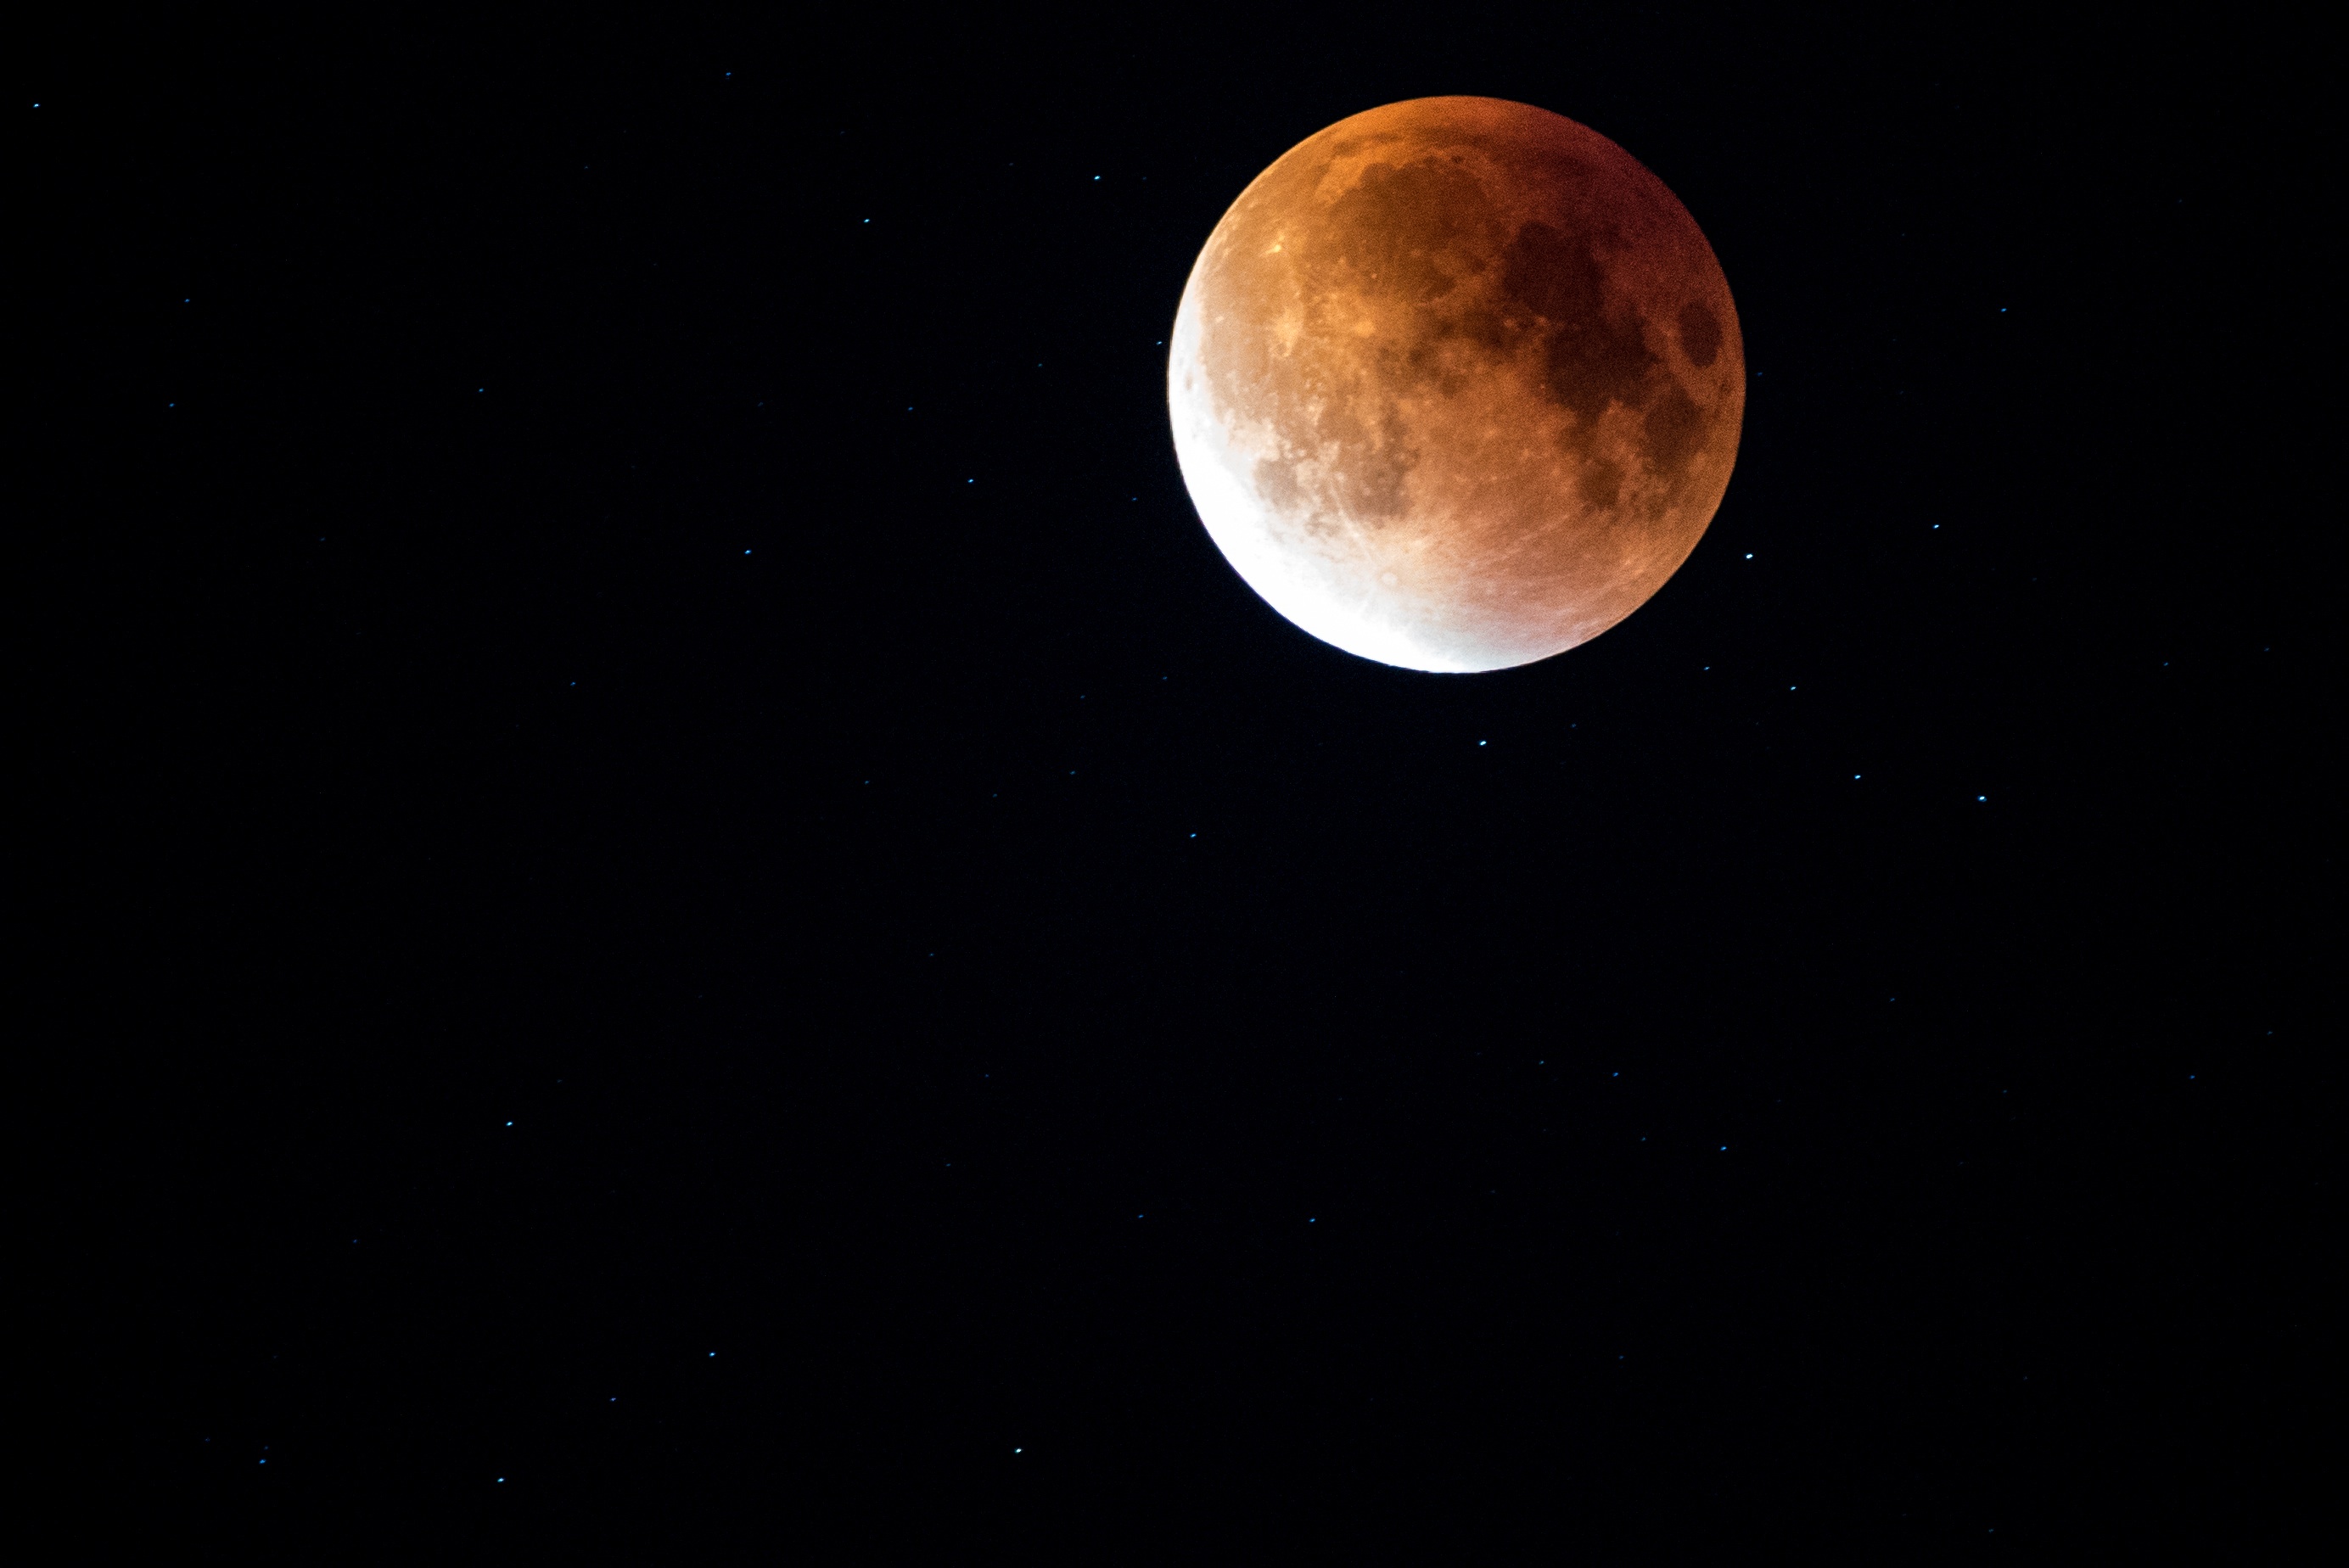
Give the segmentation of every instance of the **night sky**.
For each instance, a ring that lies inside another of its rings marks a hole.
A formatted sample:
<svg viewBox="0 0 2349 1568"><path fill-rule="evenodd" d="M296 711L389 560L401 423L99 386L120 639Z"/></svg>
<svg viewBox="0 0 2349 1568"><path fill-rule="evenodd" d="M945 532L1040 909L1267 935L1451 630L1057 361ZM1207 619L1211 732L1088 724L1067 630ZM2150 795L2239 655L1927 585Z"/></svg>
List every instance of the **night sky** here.
<svg viewBox="0 0 2349 1568"><path fill-rule="evenodd" d="M2324 214L2284 106L2305 41L2247 33L2137 40L1985 15L1826 26L1628 11L1525 26L1316 21L683 32L170 29L55 43L19 76L32 261L72 369L19 422L36 452L106 447L23 481L72 623L29 666L35 711L72 734L41 767L67 796L35 849L61 870L36 952L91 965L57 1040L67 1147L43 1178L64 1314L118 1325L108 1350L59 1352L89 1464L137 1464L160 1542L355 1562L484 1543L563 1561L715 1562L750 1542L956 1562L1014 1547L1121 1561L1228 1520L1216 1556L1378 1555L1388 1531L1514 1533L1604 1561L1666 1560L1696 1542L1890 1563L2199 1536L2272 1551L2318 1460L2282 1435L2313 1415L2328 1325L2335 953L2335 608L2317 604L2333 396L2311 393ZM1197 248L1246 183L1294 142L1361 108L1443 92L1519 99L1583 120L1653 169L1704 228L1736 296L1752 377L1736 474L1697 552L1642 610L1586 647L1502 674L1430 676L1353 659L1284 623L1225 565L1191 510L1168 438L1164 341Z"/></svg>

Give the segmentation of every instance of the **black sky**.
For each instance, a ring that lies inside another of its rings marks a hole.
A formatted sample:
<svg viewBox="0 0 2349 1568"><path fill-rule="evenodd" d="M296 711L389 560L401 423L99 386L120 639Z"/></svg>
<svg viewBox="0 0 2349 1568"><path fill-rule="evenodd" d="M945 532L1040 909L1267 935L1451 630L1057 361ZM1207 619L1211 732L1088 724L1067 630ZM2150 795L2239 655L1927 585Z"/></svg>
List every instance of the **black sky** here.
<svg viewBox="0 0 2349 1568"><path fill-rule="evenodd" d="M89 1452L136 1446L162 1540L387 1553L457 1539L649 1561L723 1561L717 1542L921 1532L955 1561L1100 1517L1135 1550L1239 1510L1306 1542L1410 1521L1538 1519L1551 1548L1636 1561L1696 1538L1881 1560L2141 1539L2272 1540L2303 1480L2272 1434L2310 1414L2333 1074L2312 981L2338 944L2333 830L2317 825L2335 617L2313 592L2335 504L2304 474L2330 447L2316 203L2291 111L2304 41L2249 30L2156 37L1969 13L1847 26L1632 11L1520 23L777 26L762 31L121 29L51 44L17 120L59 386L24 422L36 452L105 451L31 469L41 593L74 613L27 668L63 808L18 863L61 868L39 950L91 976L58 1032L71 1146L49 1176L67 1313L124 1325L112 1355L74 1353ZM1520 98L1589 123L1656 170L1706 230L1737 298L1753 377L1736 477L1694 558L1633 618L1569 655L1485 677L1433 677L1355 661L1288 626L1223 564L1187 504L1165 427L1163 340L1195 250L1247 180L1298 139L1362 108L1440 92Z"/></svg>

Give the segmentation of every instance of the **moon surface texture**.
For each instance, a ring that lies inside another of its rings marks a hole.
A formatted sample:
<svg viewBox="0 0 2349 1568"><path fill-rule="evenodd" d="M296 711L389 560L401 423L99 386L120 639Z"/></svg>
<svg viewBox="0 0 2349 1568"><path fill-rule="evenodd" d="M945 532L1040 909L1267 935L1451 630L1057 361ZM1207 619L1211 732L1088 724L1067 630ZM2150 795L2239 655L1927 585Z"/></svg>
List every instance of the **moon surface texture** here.
<svg viewBox="0 0 2349 1568"><path fill-rule="evenodd" d="M1212 538L1244 580L1287 619L1337 648L1393 665L1446 673L1497 669L1545 658L1593 638L1647 601L1691 553L1723 499L1739 441L1745 376L1739 327L1727 284L1706 239L1673 193L1623 150L1575 120L1516 102L1454 96L1400 102L1351 117L1301 142L1257 178L1220 221L1191 271L1170 343L1169 400L1177 453L1187 487Z"/></svg>

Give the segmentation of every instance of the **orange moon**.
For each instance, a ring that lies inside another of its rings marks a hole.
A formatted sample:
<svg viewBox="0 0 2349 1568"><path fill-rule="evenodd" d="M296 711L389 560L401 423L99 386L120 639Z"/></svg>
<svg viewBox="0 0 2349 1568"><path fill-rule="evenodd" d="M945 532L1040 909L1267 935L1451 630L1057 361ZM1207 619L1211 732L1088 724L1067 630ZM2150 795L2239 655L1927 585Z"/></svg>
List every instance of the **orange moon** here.
<svg viewBox="0 0 2349 1568"><path fill-rule="evenodd" d="M1529 664L1584 643L1632 613L1692 552L1722 500L1737 451L1744 401L1743 343L1727 282L1703 234L1673 193L1616 143L1569 119L1513 101L1452 96L1396 103L1343 119L1293 148L1251 183L1217 224L1191 272L1170 342L1168 398L1182 474L1210 535L1240 576L1281 614L1316 637L1361 657L1423 671L1475 672Z"/></svg>

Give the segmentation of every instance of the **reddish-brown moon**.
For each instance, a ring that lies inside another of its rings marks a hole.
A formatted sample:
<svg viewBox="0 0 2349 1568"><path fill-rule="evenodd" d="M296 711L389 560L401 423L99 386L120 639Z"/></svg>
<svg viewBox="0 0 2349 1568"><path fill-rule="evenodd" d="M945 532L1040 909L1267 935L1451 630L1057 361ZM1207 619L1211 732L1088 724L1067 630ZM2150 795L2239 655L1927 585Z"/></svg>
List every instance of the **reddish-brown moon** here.
<svg viewBox="0 0 2349 1568"><path fill-rule="evenodd" d="M1421 670L1466 672L1521 665L1585 643L1640 607L1689 556L1722 501L1736 453L1744 397L1742 339L1727 282L1702 232L1664 184L1609 139L1567 118L1513 101L1453 96L1392 104L1344 119L1292 148L1249 185L1215 229L1191 272L1170 342L1169 396L1178 460L1207 531L1243 579L1286 618L1323 641L1372 660Z"/></svg>

